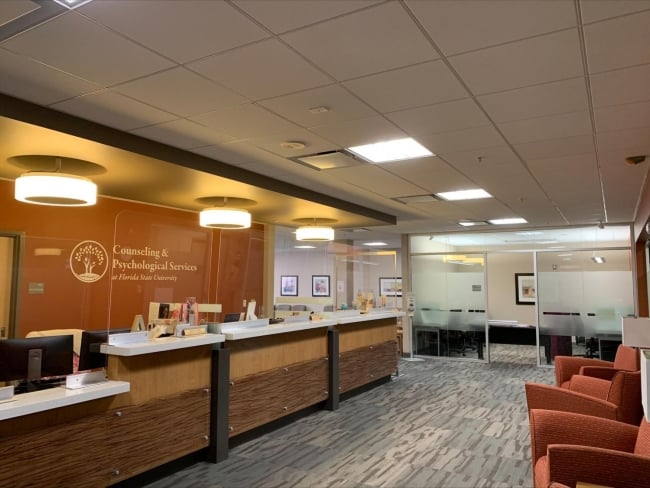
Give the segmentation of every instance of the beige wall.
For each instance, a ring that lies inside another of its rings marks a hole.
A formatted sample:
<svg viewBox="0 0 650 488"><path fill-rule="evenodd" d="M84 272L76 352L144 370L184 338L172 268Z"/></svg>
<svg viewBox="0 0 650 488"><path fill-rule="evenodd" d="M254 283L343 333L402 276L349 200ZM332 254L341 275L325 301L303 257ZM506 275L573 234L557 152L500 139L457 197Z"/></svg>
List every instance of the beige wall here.
<svg viewBox="0 0 650 488"><path fill-rule="evenodd" d="M533 252L522 252L520 253L489 253L487 259L488 293L488 305L489 319L510 320L516 320L521 323L536 324L535 307L531 305L517 305L515 295L515 273L532 273L534 269Z"/></svg>

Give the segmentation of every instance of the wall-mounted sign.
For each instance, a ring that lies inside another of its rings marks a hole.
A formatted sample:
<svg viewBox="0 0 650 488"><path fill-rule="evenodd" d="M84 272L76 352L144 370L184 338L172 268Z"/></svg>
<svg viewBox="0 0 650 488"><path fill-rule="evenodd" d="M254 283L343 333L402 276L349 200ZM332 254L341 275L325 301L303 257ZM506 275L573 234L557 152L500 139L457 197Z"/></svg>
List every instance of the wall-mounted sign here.
<svg viewBox="0 0 650 488"><path fill-rule="evenodd" d="M74 247L69 257L70 268L74 276L79 280L83 282L90 283L95 282L102 278L108 269L108 254L105 249L99 242L87 240L81 242Z"/></svg>
<svg viewBox="0 0 650 488"><path fill-rule="evenodd" d="M198 265L186 262L179 262L172 258L167 248L155 248L147 246L141 247L133 247L117 244L113 245L113 259L112 263L113 273L113 280L140 281L164 281L177 282L179 272L195 272L199 269Z"/></svg>

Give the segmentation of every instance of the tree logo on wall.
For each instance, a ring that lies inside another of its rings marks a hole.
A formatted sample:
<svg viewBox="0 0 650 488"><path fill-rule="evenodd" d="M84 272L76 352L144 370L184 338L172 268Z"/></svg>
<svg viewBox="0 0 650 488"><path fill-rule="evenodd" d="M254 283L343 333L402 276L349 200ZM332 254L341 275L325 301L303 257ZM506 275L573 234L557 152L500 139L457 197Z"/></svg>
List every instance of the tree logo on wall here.
<svg viewBox="0 0 650 488"><path fill-rule="evenodd" d="M99 242L86 240L79 243L72 251L70 255L70 268L75 277L83 282L90 283L95 282L102 278L108 269L108 254L105 249Z"/></svg>

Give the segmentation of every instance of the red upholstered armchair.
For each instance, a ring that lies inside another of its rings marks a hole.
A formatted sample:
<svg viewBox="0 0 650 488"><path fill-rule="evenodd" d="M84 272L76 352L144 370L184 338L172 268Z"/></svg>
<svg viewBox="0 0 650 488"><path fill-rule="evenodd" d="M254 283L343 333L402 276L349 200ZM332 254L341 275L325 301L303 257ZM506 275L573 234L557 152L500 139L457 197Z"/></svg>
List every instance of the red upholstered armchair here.
<svg viewBox="0 0 650 488"><path fill-rule="evenodd" d="M582 375L574 375L567 388L535 383L525 383L525 389L529 413L532 409L544 409L578 413L600 417L638 425L643 414L643 409L641 399L641 371L615 371L611 381Z"/></svg>
<svg viewBox="0 0 650 488"><path fill-rule="evenodd" d="M574 375L585 375L610 380L615 372L619 370L634 371L640 371L640 354L638 349L620 344L619 345L613 362L590 358L567 356L557 356L554 358L555 362L556 385L562 387L568 387L568 383Z"/></svg>
<svg viewBox="0 0 650 488"><path fill-rule="evenodd" d="M530 413L530 429L534 488L548 488L553 481L574 488L577 481L619 488L650 488L650 426L644 419L639 427L601 418L566 412L534 409Z"/></svg>

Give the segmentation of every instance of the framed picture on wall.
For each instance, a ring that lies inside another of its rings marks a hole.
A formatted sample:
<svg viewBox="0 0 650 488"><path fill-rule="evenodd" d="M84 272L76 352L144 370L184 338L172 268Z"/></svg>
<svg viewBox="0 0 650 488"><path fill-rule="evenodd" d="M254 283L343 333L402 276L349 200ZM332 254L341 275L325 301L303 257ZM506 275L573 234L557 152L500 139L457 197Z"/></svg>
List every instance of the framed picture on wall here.
<svg viewBox="0 0 650 488"><path fill-rule="evenodd" d="M533 273L515 273L516 304L521 305L534 305L536 300L535 278Z"/></svg>
<svg viewBox="0 0 650 488"><path fill-rule="evenodd" d="M393 297L402 297L402 277L379 277L379 288L380 296Z"/></svg>
<svg viewBox="0 0 650 488"><path fill-rule="evenodd" d="M312 296L317 297L330 297L330 275L312 275Z"/></svg>
<svg viewBox="0 0 650 488"><path fill-rule="evenodd" d="M298 275L281 275L280 294L282 296L298 296Z"/></svg>

